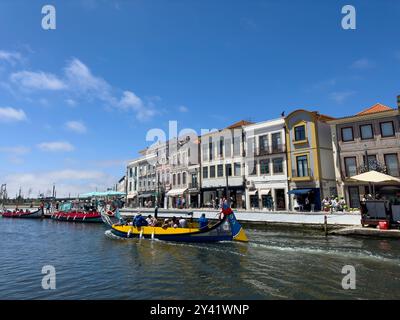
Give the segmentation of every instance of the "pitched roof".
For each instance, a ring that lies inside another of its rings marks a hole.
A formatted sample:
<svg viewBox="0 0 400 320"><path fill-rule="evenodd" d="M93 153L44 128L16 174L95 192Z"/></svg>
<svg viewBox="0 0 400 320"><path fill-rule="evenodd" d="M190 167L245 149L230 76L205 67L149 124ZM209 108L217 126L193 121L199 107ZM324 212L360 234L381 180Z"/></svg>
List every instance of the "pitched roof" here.
<svg viewBox="0 0 400 320"><path fill-rule="evenodd" d="M388 111L395 110L385 105L378 103L356 114L359 115L363 115L375 113L386 111Z"/></svg>
<svg viewBox="0 0 400 320"><path fill-rule="evenodd" d="M249 121L243 120L241 120L227 127L227 129L233 129L244 126L249 125L254 123Z"/></svg>

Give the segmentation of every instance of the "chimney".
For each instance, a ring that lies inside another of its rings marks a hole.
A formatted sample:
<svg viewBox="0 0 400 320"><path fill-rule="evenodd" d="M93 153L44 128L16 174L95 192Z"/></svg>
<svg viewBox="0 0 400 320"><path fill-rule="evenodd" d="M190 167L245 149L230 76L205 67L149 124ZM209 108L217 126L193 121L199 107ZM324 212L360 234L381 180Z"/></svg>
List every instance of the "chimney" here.
<svg viewBox="0 0 400 320"><path fill-rule="evenodd" d="M400 111L400 95L398 95L397 98L397 106Z"/></svg>

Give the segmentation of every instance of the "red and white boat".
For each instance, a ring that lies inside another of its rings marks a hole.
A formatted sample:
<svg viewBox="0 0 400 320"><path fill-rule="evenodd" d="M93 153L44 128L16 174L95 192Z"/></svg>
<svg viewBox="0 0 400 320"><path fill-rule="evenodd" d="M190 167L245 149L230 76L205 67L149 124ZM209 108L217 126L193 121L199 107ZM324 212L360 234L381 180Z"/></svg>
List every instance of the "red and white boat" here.
<svg viewBox="0 0 400 320"><path fill-rule="evenodd" d="M3 218L42 218L43 216L43 212L42 208L38 208L40 209L33 209L35 210L28 209L24 210L22 209L8 210L4 210L1 214Z"/></svg>
<svg viewBox="0 0 400 320"><path fill-rule="evenodd" d="M71 222L97 222L102 223L103 221L101 217L101 214L95 211L94 212L72 211L67 212L59 211L60 212L56 212L51 215L51 219L55 220Z"/></svg>

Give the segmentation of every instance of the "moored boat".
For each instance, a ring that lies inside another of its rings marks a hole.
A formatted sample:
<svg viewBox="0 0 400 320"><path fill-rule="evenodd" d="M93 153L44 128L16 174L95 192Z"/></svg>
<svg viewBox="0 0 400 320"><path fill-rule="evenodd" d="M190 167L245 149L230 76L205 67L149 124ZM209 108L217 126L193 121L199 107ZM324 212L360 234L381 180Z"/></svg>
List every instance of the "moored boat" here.
<svg viewBox="0 0 400 320"><path fill-rule="evenodd" d="M224 217L213 225L211 225L201 229L197 226L192 226L185 228L181 228L153 226L143 226L139 227L135 226L114 224L111 228L111 233L116 236L122 238L145 238L179 242L210 242L233 241L237 241L248 242L248 239L241 225L237 220L232 210L230 209L224 211Z"/></svg>
<svg viewBox="0 0 400 320"><path fill-rule="evenodd" d="M102 223L103 221L99 212L92 207L87 206L86 204L84 205L78 202L66 202L59 205L59 210L51 214L50 218L54 220L70 222L81 222L88 223L92 222L97 223Z"/></svg>
<svg viewBox="0 0 400 320"><path fill-rule="evenodd" d="M56 212L51 215L51 219L60 221L75 222L81 222L90 223L88 222L102 223L103 221L101 217L101 214L97 212L87 212L77 211L65 212L59 211L61 212Z"/></svg>
<svg viewBox="0 0 400 320"><path fill-rule="evenodd" d="M24 210L16 210L10 211L12 210L6 210L1 213L2 217L7 218L42 218L43 216L43 211L40 207L39 209L32 210L28 209Z"/></svg>

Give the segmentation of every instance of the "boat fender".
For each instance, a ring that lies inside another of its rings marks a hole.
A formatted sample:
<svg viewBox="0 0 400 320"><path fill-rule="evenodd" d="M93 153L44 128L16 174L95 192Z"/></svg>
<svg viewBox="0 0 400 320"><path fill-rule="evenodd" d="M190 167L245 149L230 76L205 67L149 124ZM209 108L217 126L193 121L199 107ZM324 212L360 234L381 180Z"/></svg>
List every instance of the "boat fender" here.
<svg viewBox="0 0 400 320"><path fill-rule="evenodd" d="M139 238L142 239L143 237L143 228L140 232L140 234Z"/></svg>
<svg viewBox="0 0 400 320"><path fill-rule="evenodd" d="M127 235L128 239L130 236L131 230L128 230Z"/></svg>

